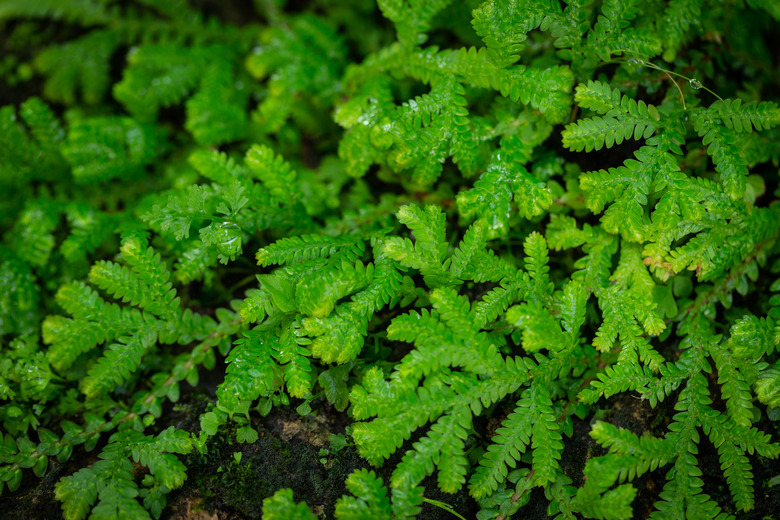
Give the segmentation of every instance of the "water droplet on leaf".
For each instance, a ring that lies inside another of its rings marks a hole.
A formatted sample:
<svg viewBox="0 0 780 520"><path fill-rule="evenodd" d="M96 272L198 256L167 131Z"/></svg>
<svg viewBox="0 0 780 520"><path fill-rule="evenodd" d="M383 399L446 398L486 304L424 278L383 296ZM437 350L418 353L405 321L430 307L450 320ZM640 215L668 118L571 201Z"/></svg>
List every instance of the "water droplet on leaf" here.
<svg viewBox="0 0 780 520"><path fill-rule="evenodd" d="M689 84L692 89L697 90L703 87L702 83L698 80L698 79L694 78L689 80Z"/></svg>

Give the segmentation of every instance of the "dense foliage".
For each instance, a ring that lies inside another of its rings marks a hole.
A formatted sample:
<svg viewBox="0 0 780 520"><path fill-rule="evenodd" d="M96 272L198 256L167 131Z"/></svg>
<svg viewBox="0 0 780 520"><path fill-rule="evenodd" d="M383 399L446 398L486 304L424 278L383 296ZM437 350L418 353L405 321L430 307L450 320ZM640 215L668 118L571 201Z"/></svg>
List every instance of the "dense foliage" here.
<svg viewBox="0 0 780 520"><path fill-rule="evenodd" d="M340 519L414 518L426 499L426 485L452 494L465 487L479 505L478 519L511 518L541 487L552 518L632 519L637 478L661 467L665 482L655 498L652 519L734 518L757 507L752 461L780 456L780 203L780 110L771 98L780 88L780 4L770 0L492 0L461 2L430 0L311 1L304 6L257 0L253 11L191 7L187 1L5 0L0 3L0 194L0 489L13 494L27 471L45 475L52 456L64 462L78 449L100 453L55 486L65 519L160 518L168 493L187 479L180 455L208 448L209 438L229 429L241 443L258 440L250 418L290 405L303 415L322 413L325 406L349 413L348 438L370 464L391 469L386 480L363 468L350 475L334 513ZM164 405L224 361L225 375L198 432L162 428ZM670 412L655 432L630 431L610 424L603 403L623 392ZM577 477L563 473L568 440L582 424L599 446ZM715 448L729 491L723 498L706 495L699 447L705 437ZM284 488L264 501L264 519L315 518ZM484 431L485 419L499 421L494 432Z"/></svg>

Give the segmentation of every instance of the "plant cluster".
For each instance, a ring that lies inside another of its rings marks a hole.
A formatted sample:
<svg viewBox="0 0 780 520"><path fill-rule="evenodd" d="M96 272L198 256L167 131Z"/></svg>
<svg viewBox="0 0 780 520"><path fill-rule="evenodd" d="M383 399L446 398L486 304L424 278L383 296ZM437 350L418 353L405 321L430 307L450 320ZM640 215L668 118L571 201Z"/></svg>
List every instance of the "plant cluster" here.
<svg viewBox="0 0 780 520"><path fill-rule="evenodd" d="M345 481L348 492L335 505L335 519L415 518L426 500L426 485L452 494L464 488L479 503L478 519L510 519L541 488L552 518L632 519L637 479L654 470L663 479L650 518L733 519L758 506L752 461L780 457L780 203L780 109L771 98L780 86L780 66L772 45L780 10L773 0L474 0L378 0L312 1L304 9L258 0L250 15L231 5L214 14L180 1L6 0L0 3L2 44L0 121L0 489L15 493L27 471L44 475L53 456L64 462L77 450L100 453L55 486L65 519L160 518L168 495L187 479L180 455L207 450L210 437L231 428L240 443L259 439L251 418L291 405L302 415L322 413L325 403L352 418L346 436L364 459L390 476L359 468ZM163 428L165 407L223 361L227 366L212 409L200 417L200 432ZM671 413L655 432L636 432L614 426L602 412L607 398L626 393ZM578 476L564 473L568 440L582 423L598 445ZM707 495L699 450L706 437L715 449L729 492L722 498ZM284 488L264 501L264 519L316 518ZM481 425L492 417L501 423L489 436Z"/></svg>

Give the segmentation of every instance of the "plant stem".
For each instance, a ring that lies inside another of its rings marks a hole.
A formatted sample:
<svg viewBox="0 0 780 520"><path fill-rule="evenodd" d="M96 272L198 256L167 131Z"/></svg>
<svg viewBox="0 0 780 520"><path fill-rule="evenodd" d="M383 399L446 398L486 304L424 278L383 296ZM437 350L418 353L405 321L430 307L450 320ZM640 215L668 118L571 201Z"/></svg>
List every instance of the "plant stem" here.
<svg viewBox="0 0 780 520"><path fill-rule="evenodd" d="M430 504L448 511L458 518L462 520L467 520L463 516L456 512L449 504L439 501L423 497L423 501Z"/></svg>

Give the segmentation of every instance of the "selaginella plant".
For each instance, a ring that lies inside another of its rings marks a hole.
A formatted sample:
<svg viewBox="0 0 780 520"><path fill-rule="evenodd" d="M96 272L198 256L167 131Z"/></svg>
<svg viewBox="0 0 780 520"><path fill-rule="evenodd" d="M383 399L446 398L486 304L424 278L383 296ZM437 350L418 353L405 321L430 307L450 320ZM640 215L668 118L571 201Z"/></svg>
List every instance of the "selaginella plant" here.
<svg viewBox="0 0 780 520"><path fill-rule="evenodd" d="M347 494L330 506L334 519L414 519L429 499L431 485L448 494L468 490L477 519L509 519L531 500L545 500L550 518L744 519L762 508L753 463L780 457L780 299L779 108L771 99L780 86L780 72L771 37L780 27L780 8L772 0L491 0L468 2L393 0L366 2L313 1L304 12L281 1L232 4L207 15L185 2L6 0L0 4L0 33L4 33L0 107L0 487L16 493L27 470L43 476L53 456L62 461L100 448L54 486L66 520L161 517L168 493L187 479L182 454L208 450L211 437L223 430L250 444L259 438L252 419L291 405L302 415L347 411L349 440L374 470L358 468L346 479ZM201 416L199 432L169 427L163 410L219 362L227 366L213 406ZM622 394L649 403L657 417L653 431L634 431L609 423L609 403ZM317 518L283 488L263 502L264 519ZM660 481L646 511L633 508L638 480L651 473ZM586 431L593 441L587 460L575 460L569 440ZM715 497L708 477L723 479L726 491Z"/></svg>

